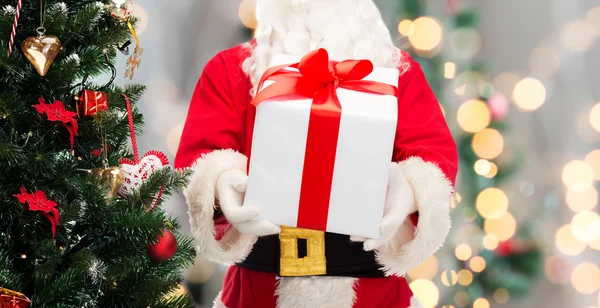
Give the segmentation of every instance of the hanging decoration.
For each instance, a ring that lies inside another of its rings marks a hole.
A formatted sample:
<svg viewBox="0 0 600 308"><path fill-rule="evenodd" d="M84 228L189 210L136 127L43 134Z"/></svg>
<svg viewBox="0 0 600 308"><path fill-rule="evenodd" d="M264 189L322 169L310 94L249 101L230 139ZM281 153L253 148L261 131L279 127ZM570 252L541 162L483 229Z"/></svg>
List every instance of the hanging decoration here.
<svg viewBox="0 0 600 308"><path fill-rule="evenodd" d="M138 151L132 110L130 102L128 98L125 94L121 94L125 99L132 146L134 156L134 160L123 158L120 163L125 177L123 185L119 191L119 195L124 198L130 196L133 191L138 190L144 181L148 178L156 171L164 167L170 165L167 156L162 152L154 150L147 152L140 160ZM148 212L153 211L158 204L165 188L163 187L153 199L152 203L146 207Z"/></svg>
<svg viewBox="0 0 600 308"><path fill-rule="evenodd" d="M18 21L19 21L22 4L22 0L18 0L17 6L15 12L15 18L12 27L9 41L8 52L8 54L9 58L11 54L13 49L14 41L16 35L16 31L18 26Z"/></svg>
<svg viewBox="0 0 600 308"><path fill-rule="evenodd" d="M46 114L48 120L51 121L59 122L69 131L70 137L71 150L73 150L74 144L74 138L78 133L78 125L77 121L75 117L77 113L70 111L66 110L62 102L57 100L51 104L47 104L43 97L38 98L39 104L32 106L41 114Z"/></svg>
<svg viewBox="0 0 600 308"><path fill-rule="evenodd" d="M23 185L20 189L20 194L13 195L15 196L23 206L27 205L29 211L41 212L41 214L50 220L51 224L52 235L52 239L54 239L56 231L56 228L59 223L60 214L57 208L57 203L54 201L48 199L43 191L39 190L32 194L27 193Z"/></svg>
<svg viewBox="0 0 600 308"><path fill-rule="evenodd" d="M86 89L86 82L89 76L85 76L80 84L76 87L80 86L84 89L77 95L75 97L77 112L79 116L94 116L99 112L108 110L108 93L104 91L110 86L116 77L116 70L110 61L108 53L104 53L105 59L104 63L111 69L112 75L109 81L97 91L97 90Z"/></svg>
<svg viewBox="0 0 600 308"><path fill-rule="evenodd" d="M40 26L36 30L38 35L35 37L29 37L23 42L22 49L23 53L36 70L41 77L45 76L62 48L60 40L56 36L50 35L46 35L46 30L44 27L45 18L44 13L44 1L40 0Z"/></svg>
<svg viewBox="0 0 600 308"><path fill-rule="evenodd" d="M169 230L164 230L162 234L158 237L156 242L152 244L147 247L147 253L151 260L158 262L163 262L167 261L172 258L175 254L178 246L177 241L173 233Z"/></svg>
<svg viewBox="0 0 600 308"><path fill-rule="evenodd" d="M143 54L143 50L144 49L140 48L139 39L135 30L129 19L132 15L133 11L133 4L132 0L111 0L111 2L108 6L108 9L112 17L126 23L132 35L135 40L135 48L133 53L127 61L127 68L125 76L131 80L133 79L136 70L141 64L141 57Z"/></svg>

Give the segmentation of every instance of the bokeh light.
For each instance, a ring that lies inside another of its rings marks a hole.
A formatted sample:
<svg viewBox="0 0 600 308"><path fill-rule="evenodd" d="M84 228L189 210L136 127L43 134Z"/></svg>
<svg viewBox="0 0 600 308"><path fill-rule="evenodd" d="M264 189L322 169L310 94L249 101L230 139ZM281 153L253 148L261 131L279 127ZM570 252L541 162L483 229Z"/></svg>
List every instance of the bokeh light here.
<svg viewBox="0 0 600 308"><path fill-rule="evenodd" d="M256 29L257 25L256 14L256 0L243 0L240 4L238 12L240 20L246 27L252 29Z"/></svg>
<svg viewBox="0 0 600 308"><path fill-rule="evenodd" d="M472 255L472 250L470 246L466 244L459 244L455 249L455 254L456 258L462 261L465 261L469 259Z"/></svg>
<svg viewBox="0 0 600 308"><path fill-rule="evenodd" d="M586 22L590 25L594 32L595 36L600 36L600 6L596 6L598 7L593 8L587 13L586 18ZM600 307L600 303L599 301L599 305Z"/></svg>
<svg viewBox="0 0 600 308"><path fill-rule="evenodd" d="M491 120L491 114L489 109L486 103L480 100L471 100L464 103L458 108L457 115L457 120L459 125L464 131L474 133L478 132L486 128L490 124Z"/></svg>
<svg viewBox="0 0 600 308"><path fill-rule="evenodd" d="M412 20L406 19L404 20L403 20L399 23L398 28L399 33L404 36L409 36L414 32L414 28Z"/></svg>
<svg viewBox="0 0 600 308"><path fill-rule="evenodd" d="M416 297L421 303L424 308L431 308L435 307L438 303L439 299L439 291L436 285L432 281L424 279L418 279L410 282L410 287L412 291Z"/></svg>
<svg viewBox="0 0 600 308"><path fill-rule="evenodd" d="M484 223L484 228L487 233L495 235L499 241L505 241L511 238L515 234L516 230L516 221L512 215L507 211L503 216L497 219L486 219Z"/></svg>
<svg viewBox="0 0 600 308"><path fill-rule="evenodd" d="M440 277L440 279L443 285L448 286L455 286L458 281L458 277L457 273L453 270L445 270L447 271L443 271Z"/></svg>
<svg viewBox="0 0 600 308"><path fill-rule="evenodd" d="M438 261L434 254L425 261L420 265L412 269L408 272L408 276L413 280L420 279L424 279L431 280L437 275L438 269Z"/></svg>
<svg viewBox="0 0 600 308"><path fill-rule="evenodd" d="M485 128L475 134L472 140L472 147L474 151L479 157L487 159L493 159L500 155L504 148L504 138L497 130L489 128Z"/></svg>
<svg viewBox="0 0 600 308"><path fill-rule="evenodd" d="M457 292L454 297L454 300L457 306L460 307L465 307L469 304L470 300L468 293L464 292L460 291L462 292Z"/></svg>
<svg viewBox="0 0 600 308"><path fill-rule="evenodd" d="M412 24L413 31L408 36L410 42L414 48L420 50L425 51L429 51L439 46L442 40L443 32L441 24L435 19L431 17L418 17Z"/></svg>
<svg viewBox="0 0 600 308"><path fill-rule="evenodd" d="M488 300L484 298L477 298L473 303L473 308L490 308L490 304Z"/></svg>
<svg viewBox="0 0 600 308"><path fill-rule="evenodd" d="M585 250L586 244L578 240L574 235L572 231L572 226L569 224L563 226L557 230L555 237L555 244L558 249L563 253L567 255L574 256L579 254Z"/></svg>
<svg viewBox="0 0 600 308"><path fill-rule="evenodd" d="M476 207L481 216L485 218L494 219L498 219L502 217L507 211L509 206L509 201L508 197L504 191L498 188L492 187L486 189L479 193L476 199Z"/></svg>
<svg viewBox="0 0 600 308"><path fill-rule="evenodd" d="M506 304L508 301L510 297L508 290L504 289L505 288L500 288L495 291L493 295L495 302L499 304Z"/></svg>
<svg viewBox="0 0 600 308"><path fill-rule="evenodd" d="M593 184L594 178L594 171L591 166L584 161L575 160L567 163L563 169L562 174L562 180L566 187L570 190L582 192L586 190Z"/></svg>
<svg viewBox="0 0 600 308"><path fill-rule="evenodd" d="M597 204L598 200L598 193L596 189L592 186L583 191L578 191L568 190L566 194L566 201L569 208L575 212L589 211L595 208Z"/></svg>
<svg viewBox="0 0 600 308"><path fill-rule="evenodd" d="M482 39L481 37L475 28L465 27L461 27L452 32L449 39L449 48L452 54L458 58L465 60L473 58L481 50L482 44Z"/></svg>
<svg viewBox="0 0 600 308"><path fill-rule="evenodd" d="M585 162L589 164L592 168L594 172L594 178L596 181L600 181L600 150L594 150L589 153L585 158Z"/></svg>
<svg viewBox="0 0 600 308"><path fill-rule="evenodd" d="M509 72L503 72L496 76L493 80L493 84L496 88L496 89L502 93L507 97L512 97L514 89L516 85L520 80L520 78L517 74Z"/></svg>
<svg viewBox="0 0 600 308"><path fill-rule="evenodd" d="M499 241L497 237L495 235L491 234L487 234L483 237L482 241L484 248L491 251L495 250L498 246L499 245Z"/></svg>
<svg viewBox="0 0 600 308"><path fill-rule="evenodd" d="M489 161L484 159L480 159L475 162L474 167L475 172L480 175L485 175L489 173L491 169L491 165Z"/></svg>
<svg viewBox="0 0 600 308"><path fill-rule="evenodd" d="M571 230L574 236L580 241L586 243L592 243L600 237L600 215L594 212L588 211L584 211L575 215L572 220L571 225Z"/></svg>
<svg viewBox="0 0 600 308"><path fill-rule="evenodd" d="M597 240L591 243L589 243L590 248L592 248L592 249L600 251L600 238L597 238L599 239L595 239Z"/></svg>
<svg viewBox="0 0 600 308"><path fill-rule="evenodd" d="M589 119L592 126L596 131L600 132L600 102L598 103L596 103L592 108L590 112Z"/></svg>
<svg viewBox="0 0 600 308"><path fill-rule="evenodd" d="M568 50L574 52L585 52L589 50L593 45L596 38L594 34L594 29L591 25L586 22L582 21L573 21L566 24L560 33L560 37L562 45Z"/></svg>
<svg viewBox="0 0 600 308"><path fill-rule="evenodd" d="M142 35L145 31L147 28L149 24L149 18L148 14L144 8L140 5L136 4L134 4L132 10L132 15L137 19L136 26L136 32L138 35Z"/></svg>
<svg viewBox="0 0 600 308"><path fill-rule="evenodd" d="M560 60L557 50L553 48L546 46L540 46L533 51L529 59L529 66L531 70L534 74L543 78L548 78L555 74L559 70Z"/></svg>
<svg viewBox="0 0 600 308"><path fill-rule="evenodd" d="M469 265L472 271L478 273L482 272L486 267L486 261L480 256L475 256L469 261Z"/></svg>
<svg viewBox="0 0 600 308"><path fill-rule="evenodd" d="M473 275L471 271L465 269L461 269L457 274L458 278L458 283L463 286L467 286L471 284L473 280Z"/></svg>
<svg viewBox="0 0 600 308"><path fill-rule="evenodd" d="M487 178L492 178L496 176L498 172L498 168L496 164L492 162L490 162L490 171L486 174L483 176Z"/></svg>
<svg viewBox="0 0 600 308"><path fill-rule="evenodd" d="M517 83L514 88L513 93L513 98L514 102L519 109L523 111L532 111L536 110L543 105L546 99L546 89L544 85L539 80L532 78L524 78Z"/></svg>
<svg viewBox="0 0 600 308"><path fill-rule="evenodd" d="M571 283L578 292L582 294L592 294L597 291L600 287L600 270L597 265L592 263L586 262L582 262L575 267L571 275Z"/></svg>
<svg viewBox="0 0 600 308"><path fill-rule="evenodd" d="M544 267L545 274L549 281L555 284L559 285L563 285L569 283L570 279L570 269L569 265L567 261L560 257L554 256L550 256L546 261Z"/></svg>
<svg viewBox="0 0 600 308"><path fill-rule="evenodd" d="M455 63L451 62L446 62L444 66L444 77L447 79L451 79L455 77L456 75L457 67Z"/></svg>

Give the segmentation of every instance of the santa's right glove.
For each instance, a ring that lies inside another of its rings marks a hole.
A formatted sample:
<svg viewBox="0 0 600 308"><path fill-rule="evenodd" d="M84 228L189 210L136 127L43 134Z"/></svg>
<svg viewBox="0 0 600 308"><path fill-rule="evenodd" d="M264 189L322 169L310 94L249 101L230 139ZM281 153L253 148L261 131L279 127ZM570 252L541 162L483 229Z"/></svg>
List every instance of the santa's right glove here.
<svg viewBox="0 0 600 308"><path fill-rule="evenodd" d="M223 172L218 178L216 190L216 196L219 201L221 210L229 223L240 232L244 234L259 236L263 236L280 233L280 227L266 220L258 220L259 210L257 207L250 205L243 205L248 178L247 174L243 171L234 169Z"/></svg>

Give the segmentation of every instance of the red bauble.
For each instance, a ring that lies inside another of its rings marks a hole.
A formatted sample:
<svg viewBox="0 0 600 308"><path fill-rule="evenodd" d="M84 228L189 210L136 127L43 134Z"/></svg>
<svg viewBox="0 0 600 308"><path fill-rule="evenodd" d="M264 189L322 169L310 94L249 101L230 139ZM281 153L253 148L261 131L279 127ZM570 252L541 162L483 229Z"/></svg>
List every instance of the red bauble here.
<svg viewBox="0 0 600 308"><path fill-rule="evenodd" d="M168 260L172 258L175 254L177 250L177 241L175 237L171 231L165 230L162 235L158 236L156 243L152 244L147 247L147 252L149 256L153 261L158 262L163 262Z"/></svg>

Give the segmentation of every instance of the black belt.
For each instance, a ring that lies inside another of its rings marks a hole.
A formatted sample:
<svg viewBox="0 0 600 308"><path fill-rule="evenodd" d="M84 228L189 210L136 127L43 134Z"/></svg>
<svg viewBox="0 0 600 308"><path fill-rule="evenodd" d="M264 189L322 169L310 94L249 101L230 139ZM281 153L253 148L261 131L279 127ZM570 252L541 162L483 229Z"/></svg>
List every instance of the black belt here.
<svg viewBox="0 0 600 308"><path fill-rule="evenodd" d="M351 242L349 236L331 233L325 233L325 247L326 273L322 276L340 276L362 278L381 278L385 276L384 272L380 270L381 266L377 263L374 251L364 252L362 242ZM260 237L257 241L252 250L245 260L237 265L243 268L259 271L280 274L280 241L277 235ZM306 244L306 240L298 239L298 257L301 258L307 254Z"/></svg>

